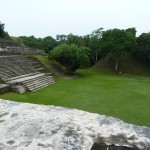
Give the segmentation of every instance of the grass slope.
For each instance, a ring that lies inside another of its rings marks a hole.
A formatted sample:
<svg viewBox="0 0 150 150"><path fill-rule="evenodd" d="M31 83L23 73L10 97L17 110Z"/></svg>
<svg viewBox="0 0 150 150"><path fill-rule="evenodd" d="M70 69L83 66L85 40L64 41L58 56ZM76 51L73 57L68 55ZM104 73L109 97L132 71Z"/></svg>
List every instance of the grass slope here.
<svg viewBox="0 0 150 150"><path fill-rule="evenodd" d="M52 74L58 77L64 77L64 72L61 66L60 65L55 63L51 61L48 61L48 56L36 55L35 56L48 70L52 73L54 73Z"/></svg>
<svg viewBox="0 0 150 150"><path fill-rule="evenodd" d="M150 107L149 109L150 101L150 77L124 76L115 75L109 74L104 74L91 70L80 70L77 72L80 76L78 78L71 80L67 80L56 78L56 83L41 90L33 93L28 93L20 95L13 93L9 93L1 95L0 94L0 98L8 99L14 101L34 103L41 104L62 106L80 109L83 110L116 117L121 119L127 122L136 124L141 125L150 126Z"/></svg>
<svg viewBox="0 0 150 150"><path fill-rule="evenodd" d="M118 72L121 72L123 74L140 75L150 75L150 68L147 66L138 61L134 58L132 56L128 56L130 57L126 60L122 61L119 62L118 68ZM98 71L109 72L113 73L115 69L115 61L111 58L108 56L109 57L105 57L105 58L100 60L97 64L95 64L92 68L96 69Z"/></svg>

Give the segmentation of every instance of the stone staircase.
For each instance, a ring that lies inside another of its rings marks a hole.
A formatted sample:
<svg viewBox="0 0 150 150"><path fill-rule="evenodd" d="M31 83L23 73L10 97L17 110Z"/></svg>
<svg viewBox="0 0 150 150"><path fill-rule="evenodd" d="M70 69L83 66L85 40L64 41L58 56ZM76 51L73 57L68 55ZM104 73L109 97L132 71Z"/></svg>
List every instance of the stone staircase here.
<svg viewBox="0 0 150 150"><path fill-rule="evenodd" d="M8 80L4 80L6 84L13 85L11 86L16 85L21 85L19 86L23 85L28 91L34 92L41 89L42 88L47 87L45 86L49 86L49 85L54 83L54 78L51 76L45 73L40 73L36 72L38 73L29 74L16 77L7 79Z"/></svg>
<svg viewBox="0 0 150 150"><path fill-rule="evenodd" d="M50 73L44 73L40 72L41 64L38 64L38 62L34 63L39 67L35 68L34 67L31 62L22 56L16 55L13 55L9 56L0 56L0 78L2 82L10 86L12 90L20 94L25 92L28 91L34 92L41 89L54 83L54 79L53 76L52 77Z"/></svg>
<svg viewBox="0 0 150 150"><path fill-rule="evenodd" d="M10 55L8 56L0 56L0 78L5 79L18 76L27 74L36 72L36 71L28 61L23 57L19 55Z"/></svg>
<svg viewBox="0 0 150 150"><path fill-rule="evenodd" d="M43 65L37 58L33 57L28 57L28 61L31 65L32 63L32 65L35 69L37 71L43 72L47 72L46 67L45 69L45 65L44 67Z"/></svg>
<svg viewBox="0 0 150 150"><path fill-rule="evenodd" d="M49 85L54 83L54 78L51 76L43 75L32 79L26 80L25 79L22 83L30 90L28 91L32 91L33 92L45 87L49 86Z"/></svg>

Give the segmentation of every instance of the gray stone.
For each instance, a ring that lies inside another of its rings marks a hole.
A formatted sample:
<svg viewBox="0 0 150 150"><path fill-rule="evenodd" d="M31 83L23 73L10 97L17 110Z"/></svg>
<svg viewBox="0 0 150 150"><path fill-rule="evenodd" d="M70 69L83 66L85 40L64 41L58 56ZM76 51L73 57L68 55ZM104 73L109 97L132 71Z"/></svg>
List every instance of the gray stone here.
<svg viewBox="0 0 150 150"><path fill-rule="evenodd" d="M6 120L0 123L0 150L43 150L41 149L48 150L150 150L150 127L139 126L128 124L120 120L115 118L102 115L96 114L74 109L69 109L61 107L38 105L25 103L21 103L4 100L0 100L0 112L2 120Z"/></svg>
<svg viewBox="0 0 150 150"><path fill-rule="evenodd" d="M10 85L8 84L0 84L0 94L2 94L6 92L9 92L10 90Z"/></svg>
<svg viewBox="0 0 150 150"><path fill-rule="evenodd" d="M25 86L23 85L15 85L11 87L12 91L17 92L15 93L21 94L25 93L27 90Z"/></svg>

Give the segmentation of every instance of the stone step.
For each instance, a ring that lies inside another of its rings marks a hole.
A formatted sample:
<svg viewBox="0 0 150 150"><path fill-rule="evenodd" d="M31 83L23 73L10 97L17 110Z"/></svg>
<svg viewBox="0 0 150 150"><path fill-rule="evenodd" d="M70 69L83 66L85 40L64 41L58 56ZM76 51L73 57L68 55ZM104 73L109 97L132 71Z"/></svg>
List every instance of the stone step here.
<svg viewBox="0 0 150 150"><path fill-rule="evenodd" d="M31 89L30 87L30 91L34 92L39 90L52 84L56 82L53 81L52 82L39 86L35 88L33 88Z"/></svg>
<svg viewBox="0 0 150 150"><path fill-rule="evenodd" d="M0 56L0 58L11 58L16 57L14 58L18 57L22 57L19 55L8 55L10 56L6 55L8 56Z"/></svg>
<svg viewBox="0 0 150 150"><path fill-rule="evenodd" d="M41 65L33 65L35 69L37 68L41 68Z"/></svg>
<svg viewBox="0 0 150 150"><path fill-rule="evenodd" d="M45 73L39 73L41 74L37 74L32 76L27 77L29 76L23 78L12 80L5 83L12 84L16 83L21 82L32 79L45 75Z"/></svg>
<svg viewBox="0 0 150 150"><path fill-rule="evenodd" d="M39 87L43 85L48 84L54 81L52 80L48 80L50 81L45 81L44 83L44 81L39 83L27 85L25 84L28 88L32 88Z"/></svg>
<svg viewBox="0 0 150 150"><path fill-rule="evenodd" d="M4 76L9 76L9 77L14 75L14 73L8 72L4 72L0 71L0 74Z"/></svg>
<svg viewBox="0 0 150 150"><path fill-rule="evenodd" d="M6 75L0 73L0 77L2 80L10 78L12 76L7 75L9 74L4 74Z"/></svg>
<svg viewBox="0 0 150 150"><path fill-rule="evenodd" d="M3 78L7 78L8 76L8 78L16 76L13 72L1 72L0 70L0 73L2 77Z"/></svg>
<svg viewBox="0 0 150 150"><path fill-rule="evenodd" d="M7 73L12 72L17 76L27 74L32 73L37 71L32 67L28 67L22 66L19 64L15 64L11 63L13 64L6 64L0 65L1 66L0 70L3 72L9 72Z"/></svg>
<svg viewBox="0 0 150 150"><path fill-rule="evenodd" d="M42 80L43 79L43 76L45 77L44 78L47 77L45 78L51 79L52 77L53 76L49 76L44 75L37 78L32 79L28 80L22 82L25 84L29 84L27 83L31 84L30 83L38 80Z"/></svg>
<svg viewBox="0 0 150 150"><path fill-rule="evenodd" d="M44 75L39 77L26 81L23 82L23 83L28 85L40 82L49 80L53 80L55 79L51 76L48 76Z"/></svg>
<svg viewBox="0 0 150 150"><path fill-rule="evenodd" d="M38 64L38 62L32 61L28 61L29 63L34 64Z"/></svg>
<svg viewBox="0 0 150 150"><path fill-rule="evenodd" d="M44 68L35 68L37 71L44 70Z"/></svg>
<svg viewBox="0 0 150 150"><path fill-rule="evenodd" d="M39 82L35 82L30 84L23 84L30 88L31 87L38 86L45 83L49 83L55 80L52 79L50 80L44 80Z"/></svg>
<svg viewBox="0 0 150 150"><path fill-rule="evenodd" d="M38 74L39 74L39 72L35 72L33 73L27 74L19 76L14 77L4 80L2 80L6 82L10 81L22 78L35 75Z"/></svg>
<svg viewBox="0 0 150 150"><path fill-rule="evenodd" d="M55 84L53 83L46 85L39 88L37 88L33 90L31 90L31 92L35 92L46 87L50 86L51 84Z"/></svg>
<svg viewBox="0 0 150 150"><path fill-rule="evenodd" d="M28 91L35 91L36 89L40 89L44 87L52 84L53 82L51 80L51 82L43 84L41 84L38 86L30 87L26 87L30 90Z"/></svg>

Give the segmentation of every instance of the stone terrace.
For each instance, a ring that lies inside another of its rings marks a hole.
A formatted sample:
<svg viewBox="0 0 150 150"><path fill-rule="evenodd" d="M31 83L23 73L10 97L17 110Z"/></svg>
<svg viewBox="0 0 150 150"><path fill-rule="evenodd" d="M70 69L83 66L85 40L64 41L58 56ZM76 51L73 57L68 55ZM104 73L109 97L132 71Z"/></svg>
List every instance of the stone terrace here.
<svg viewBox="0 0 150 150"><path fill-rule="evenodd" d="M50 74L46 73L42 73L38 71L38 68L34 68L33 65L33 61L32 63L24 57L20 55L3 55L5 56L0 56L0 79L5 85L1 86L0 93L4 93L1 91L7 91L2 88L2 87L6 87L5 88L10 86L12 90L18 93L23 93L27 91L36 91L53 83L54 83L54 79L53 78ZM6 89L11 89L9 88L8 88ZM40 67L39 70L41 69Z"/></svg>

